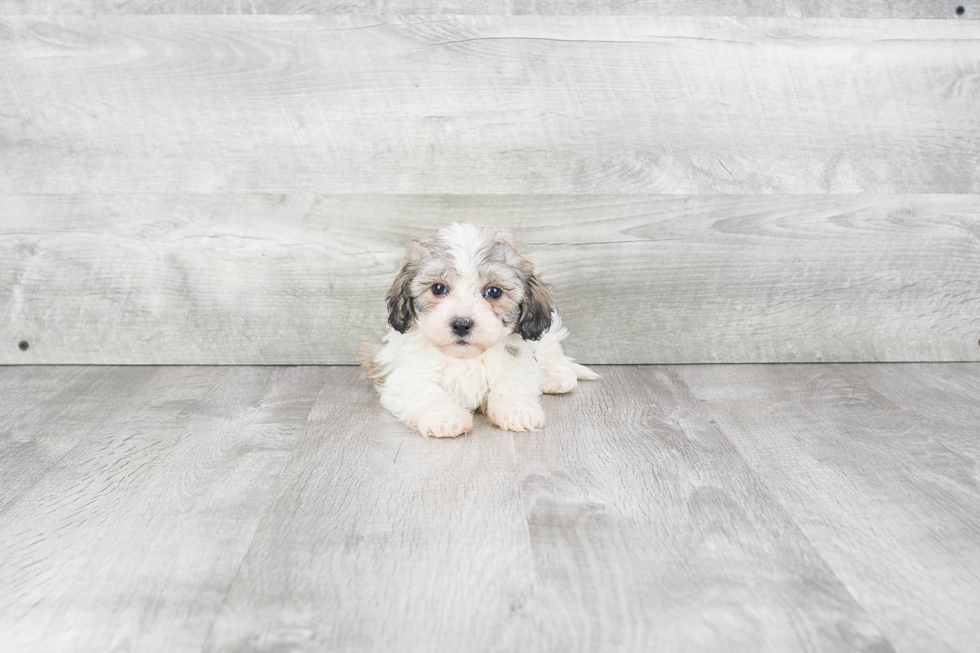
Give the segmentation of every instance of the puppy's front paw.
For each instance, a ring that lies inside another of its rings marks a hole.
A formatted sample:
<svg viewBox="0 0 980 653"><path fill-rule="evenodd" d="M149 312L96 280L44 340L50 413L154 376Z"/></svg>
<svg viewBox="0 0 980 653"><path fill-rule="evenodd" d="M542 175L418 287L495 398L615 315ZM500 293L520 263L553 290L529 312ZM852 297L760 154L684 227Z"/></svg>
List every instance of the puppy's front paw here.
<svg viewBox="0 0 980 653"><path fill-rule="evenodd" d="M491 398L488 403L487 413L492 422L502 429L512 431L535 431L541 429L545 424L545 417L544 412L537 397L529 395L515 395L511 396Z"/></svg>
<svg viewBox="0 0 980 653"><path fill-rule="evenodd" d="M577 386L577 378L575 373L571 368L562 366L556 366L545 370L542 385L542 392L549 394L563 394L571 391Z"/></svg>
<svg viewBox="0 0 980 653"><path fill-rule="evenodd" d="M473 416L469 411L455 405L450 405L431 409L420 414L417 421L418 430L425 436L442 438L447 437L455 437L473 430Z"/></svg>

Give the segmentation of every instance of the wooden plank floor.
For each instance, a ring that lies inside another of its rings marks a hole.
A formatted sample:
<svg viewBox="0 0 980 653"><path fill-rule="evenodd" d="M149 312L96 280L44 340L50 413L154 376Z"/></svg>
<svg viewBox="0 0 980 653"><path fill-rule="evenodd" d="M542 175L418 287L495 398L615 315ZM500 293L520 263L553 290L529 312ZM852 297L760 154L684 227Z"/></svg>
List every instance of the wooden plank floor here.
<svg viewBox="0 0 980 653"><path fill-rule="evenodd" d="M545 397L549 426L541 433L515 435L495 430L481 417L473 434L454 440L429 440L406 430L382 409L357 368L315 367L0 367L0 651L876 651L980 651L980 406L980 363L934 364L646 366L599 368L604 378L565 397Z"/></svg>

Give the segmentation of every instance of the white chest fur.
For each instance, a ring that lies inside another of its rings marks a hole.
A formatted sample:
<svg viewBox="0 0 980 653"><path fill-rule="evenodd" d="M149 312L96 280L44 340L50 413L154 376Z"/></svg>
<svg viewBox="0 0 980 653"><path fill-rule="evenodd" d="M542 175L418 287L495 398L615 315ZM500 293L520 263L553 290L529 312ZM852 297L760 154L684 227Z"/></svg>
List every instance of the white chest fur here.
<svg viewBox="0 0 980 653"><path fill-rule="evenodd" d="M418 330L410 329L406 334L391 332L385 338L385 346L378 355L379 362L391 369L394 375L412 377L415 383L429 382L439 386L462 407L471 410L485 408L490 392L508 394L518 392L536 395L540 393L541 371L534 357L534 343L523 341L519 335L512 334L478 357L464 359L447 356L432 347Z"/></svg>
<svg viewBox="0 0 980 653"><path fill-rule="evenodd" d="M491 367L497 367L487 359L492 357L493 349L478 358L470 359L447 359L439 379L440 386L461 405L469 410L475 410L484 406L490 389Z"/></svg>

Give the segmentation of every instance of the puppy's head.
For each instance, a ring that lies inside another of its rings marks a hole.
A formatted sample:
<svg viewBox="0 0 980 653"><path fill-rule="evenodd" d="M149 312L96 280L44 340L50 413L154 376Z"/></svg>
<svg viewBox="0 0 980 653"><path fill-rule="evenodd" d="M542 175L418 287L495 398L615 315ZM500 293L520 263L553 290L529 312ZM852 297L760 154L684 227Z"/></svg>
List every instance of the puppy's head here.
<svg viewBox="0 0 980 653"><path fill-rule="evenodd" d="M549 289L537 278L529 261L516 252L512 235L508 231L455 222L440 230L434 237L412 241L410 253L387 295L390 325L403 334L416 323L431 344L447 355L462 358L477 357L512 333L518 333L526 340L537 340L551 325L552 299Z"/></svg>

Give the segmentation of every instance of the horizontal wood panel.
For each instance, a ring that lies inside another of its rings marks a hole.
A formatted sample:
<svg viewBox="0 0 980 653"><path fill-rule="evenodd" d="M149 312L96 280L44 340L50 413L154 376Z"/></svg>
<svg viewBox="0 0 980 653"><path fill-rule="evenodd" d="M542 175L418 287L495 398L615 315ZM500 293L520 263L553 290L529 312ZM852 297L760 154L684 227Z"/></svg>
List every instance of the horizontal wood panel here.
<svg viewBox="0 0 980 653"><path fill-rule="evenodd" d="M268 16L208 16L0 17L0 172L0 191L41 193L106 192L526 193L774 194L779 193L980 193L980 23L965 21L683 17L475 16L399 18Z"/></svg>
<svg viewBox="0 0 980 653"><path fill-rule="evenodd" d="M554 284L571 336L567 347L572 356L589 363L980 360L980 197L975 195L877 196L443 196L121 194L117 195L3 195L0 200L6 211L0 229L0 363L347 364L357 362L357 343L381 336L386 316L383 299L411 236L425 235L456 219L510 227L544 279Z"/></svg>
<svg viewBox="0 0 980 653"><path fill-rule="evenodd" d="M0 14L51 14L74 15L152 14L254 15L259 14L348 14L354 9L360 13L417 15L424 14L549 15L765 16L806 17L913 18L972 18L973 10L957 15L954 4L924 2L913 0L849 0L830 2L815 0L656 0L609 0L602 2L591 0L512 0L505 2L486 0L373 0L356 3L356 7L346 1L282 0L86 0L0 0Z"/></svg>

